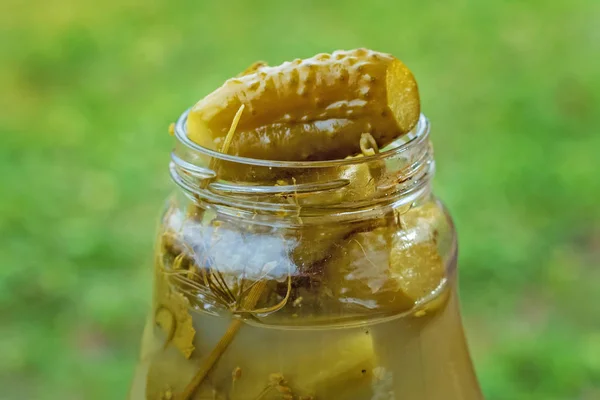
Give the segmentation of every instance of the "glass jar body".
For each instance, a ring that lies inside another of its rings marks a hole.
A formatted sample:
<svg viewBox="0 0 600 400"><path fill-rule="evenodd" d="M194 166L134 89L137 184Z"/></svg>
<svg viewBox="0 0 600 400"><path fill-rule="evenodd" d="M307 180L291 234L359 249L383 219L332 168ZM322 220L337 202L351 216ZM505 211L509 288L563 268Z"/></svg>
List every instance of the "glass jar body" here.
<svg viewBox="0 0 600 400"><path fill-rule="evenodd" d="M156 255L154 301L145 330L141 356L130 395L130 400L175 398L248 400L259 399L481 399L480 393L464 337L456 292L456 238L451 219L439 201L426 191L407 206L400 206L371 217L342 222L322 217L321 222L301 223L291 217L256 220L223 214L184 198L169 201L159 231Z"/></svg>

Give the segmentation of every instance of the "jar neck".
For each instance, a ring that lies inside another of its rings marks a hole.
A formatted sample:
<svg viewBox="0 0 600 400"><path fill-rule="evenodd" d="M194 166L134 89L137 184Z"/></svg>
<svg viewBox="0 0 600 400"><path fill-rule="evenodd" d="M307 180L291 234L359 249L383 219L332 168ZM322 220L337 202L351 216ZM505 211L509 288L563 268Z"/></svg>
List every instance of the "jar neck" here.
<svg viewBox="0 0 600 400"><path fill-rule="evenodd" d="M429 140L429 122L423 114L414 129L373 155L347 158L342 160L314 161L277 161L245 158L222 153L200 146L189 139L186 132L187 111L179 118L175 128L176 146L171 155L170 174L174 181L197 206L230 215L236 218L249 218L257 222L264 219L272 223L274 218L289 224L323 223L325 219L343 221L369 218L371 214L380 214L390 209L409 206L430 195L430 182L435 170L432 147Z"/></svg>

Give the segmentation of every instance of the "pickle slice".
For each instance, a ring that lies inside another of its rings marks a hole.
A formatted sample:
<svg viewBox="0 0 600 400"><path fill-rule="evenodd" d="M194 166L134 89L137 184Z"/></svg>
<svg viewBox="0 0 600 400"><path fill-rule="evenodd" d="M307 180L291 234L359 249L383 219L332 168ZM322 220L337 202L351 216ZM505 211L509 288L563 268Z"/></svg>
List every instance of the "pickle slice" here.
<svg viewBox="0 0 600 400"><path fill-rule="evenodd" d="M424 299L434 292L437 287L443 283L445 274L444 266L436 245L433 240L417 243L411 243L409 238L401 232L393 238L393 245L390 255L389 263L390 267L390 278L393 279L400 291L406 296L414 302Z"/></svg>
<svg viewBox="0 0 600 400"><path fill-rule="evenodd" d="M405 214L405 221L401 220L401 226L391 225L377 228L367 232L358 232L338 243L338 250L332 255L331 262L325 265L326 282L325 286L332 290L334 298L339 298L344 308L356 312L373 310L387 313L408 311L417 303L431 295L445 280L445 264L440 255L432 225L423 225L421 219L435 214L431 207L414 209Z"/></svg>
<svg viewBox="0 0 600 400"><path fill-rule="evenodd" d="M242 400L259 398L259 394L264 392L266 399L282 399L281 394L274 386L272 381L275 376L280 376L293 398L297 399L301 397L319 399L352 400L356 398L371 398L371 386L372 372L375 367L373 347L370 335L366 335L362 329L310 330L266 329L260 326L246 325L240 331L235 340L220 360L215 370L214 376L227 377L231 376L231 372L239 368L241 375L230 392L230 398ZM224 391L230 391L229 384L223 379L214 383ZM326 349L321 346L323 342L330 343Z"/></svg>
<svg viewBox="0 0 600 400"><path fill-rule="evenodd" d="M197 369L197 360L186 360L181 354L178 349L172 346L167 346L164 350L160 351L155 357L143 363L143 368L147 368L146 391L146 400L166 400L170 399L174 400L185 388L188 383L193 377ZM193 399L213 398L213 384L206 382L199 387Z"/></svg>
<svg viewBox="0 0 600 400"><path fill-rule="evenodd" d="M338 249L334 254L330 263L325 266L326 280L326 285L333 293L333 298L339 299L341 309L359 313L371 311L394 312L400 312L408 310L413 306L414 300L408 297L400 288L397 280L393 278L390 266L389 247L390 235L388 227L381 227L368 232L360 232L352 235L341 243Z"/></svg>
<svg viewBox="0 0 600 400"><path fill-rule="evenodd" d="M393 236L390 257L391 276L397 281L400 288L407 296L415 301L423 300L439 288L441 284L445 283L446 273L446 260L442 259L441 254L451 252L452 243L438 243L438 237L450 237L448 231L451 227L441 205L437 202L431 199L401 215L397 216L400 225ZM428 307L431 312L434 306L432 302Z"/></svg>

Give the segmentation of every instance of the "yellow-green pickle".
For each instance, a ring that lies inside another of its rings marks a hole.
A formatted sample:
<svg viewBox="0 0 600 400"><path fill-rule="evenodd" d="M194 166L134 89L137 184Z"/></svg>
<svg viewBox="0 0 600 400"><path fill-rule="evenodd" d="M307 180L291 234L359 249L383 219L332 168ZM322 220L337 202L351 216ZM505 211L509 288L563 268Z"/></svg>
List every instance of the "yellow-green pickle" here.
<svg viewBox="0 0 600 400"><path fill-rule="evenodd" d="M154 268L154 297L142 339L141 354L129 395L129 400L260 400L428 400L482 399L462 329L456 290L456 236L450 216L429 188L434 168L428 120L421 113L416 81L405 65L391 55L363 49L318 55L272 67L258 62L205 97L181 116L172 131L176 140L169 171L178 188L167 203L158 232Z"/></svg>

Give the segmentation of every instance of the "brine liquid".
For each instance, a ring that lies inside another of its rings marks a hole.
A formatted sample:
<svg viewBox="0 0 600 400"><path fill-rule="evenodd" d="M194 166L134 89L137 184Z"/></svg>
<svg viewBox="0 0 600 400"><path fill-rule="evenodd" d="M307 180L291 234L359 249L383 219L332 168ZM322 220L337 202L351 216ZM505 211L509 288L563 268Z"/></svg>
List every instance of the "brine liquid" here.
<svg viewBox="0 0 600 400"><path fill-rule="evenodd" d="M278 399L347 400L469 400L482 398L466 346L456 295L452 292L446 301L431 312L419 311L410 315L377 321L359 322L342 326L325 326L306 328L286 328L261 325L255 322L245 323L191 399L264 400ZM130 400L176 399L196 373L204 357L212 351L231 323L232 318L193 312L193 323L196 334L194 341L196 349L188 361L174 345L164 346L166 335L162 329L153 325L151 317L145 331L141 358L130 394Z"/></svg>

